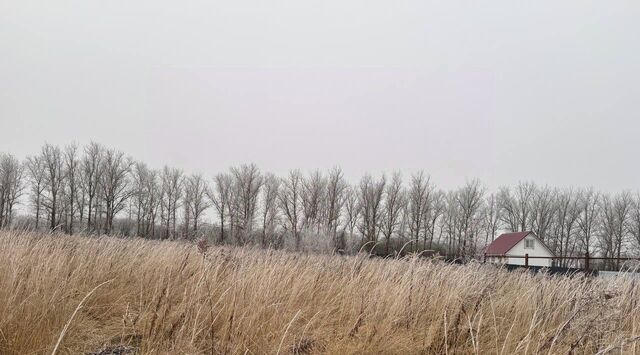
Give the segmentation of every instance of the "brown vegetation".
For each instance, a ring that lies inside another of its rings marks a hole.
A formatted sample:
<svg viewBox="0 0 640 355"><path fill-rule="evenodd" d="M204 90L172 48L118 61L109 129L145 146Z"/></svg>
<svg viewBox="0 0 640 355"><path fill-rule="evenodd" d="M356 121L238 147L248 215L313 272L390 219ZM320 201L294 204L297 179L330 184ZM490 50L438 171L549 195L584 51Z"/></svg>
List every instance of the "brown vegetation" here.
<svg viewBox="0 0 640 355"><path fill-rule="evenodd" d="M5 231L0 233L0 354L94 353L189 353L193 354L248 353L312 354L317 353L480 353L484 354L634 352L640 332L639 287L630 279L605 280L576 277L556 277L518 272L511 273L479 264L457 266L417 259L390 260L322 255L309 255L244 248L222 248L176 242L38 234Z"/></svg>

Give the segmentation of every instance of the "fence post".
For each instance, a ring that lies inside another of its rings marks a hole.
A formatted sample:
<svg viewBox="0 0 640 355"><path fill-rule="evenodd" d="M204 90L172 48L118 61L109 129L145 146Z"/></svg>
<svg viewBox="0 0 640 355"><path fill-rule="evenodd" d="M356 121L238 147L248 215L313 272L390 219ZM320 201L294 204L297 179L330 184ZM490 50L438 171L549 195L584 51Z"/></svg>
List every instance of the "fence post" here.
<svg viewBox="0 0 640 355"><path fill-rule="evenodd" d="M525 266L528 267L529 265L529 256L527 252L525 255Z"/></svg>
<svg viewBox="0 0 640 355"><path fill-rule="evenodd" d="M588 271L590 267L589 262L589 253L588 250L585 254L585 270Z"/></svg>

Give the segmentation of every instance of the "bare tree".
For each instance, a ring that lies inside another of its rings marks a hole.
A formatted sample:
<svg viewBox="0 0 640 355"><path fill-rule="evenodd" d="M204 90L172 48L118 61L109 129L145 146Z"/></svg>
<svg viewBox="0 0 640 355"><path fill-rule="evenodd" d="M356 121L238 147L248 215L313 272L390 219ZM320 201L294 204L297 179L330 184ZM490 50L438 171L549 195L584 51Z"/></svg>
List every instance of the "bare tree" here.
<svg viewBox="0 0 640 355"><path fill-rule="evenodd" d="M374 181L370 175L365 175L361 180L358 191L358 198L361 210L361 217L359 229L363 237L363 243L367 246L366 249L371 250L377 241L382 219L382 203L384 196L384 191L386 184L386 179L383 175L378 181Z"/></svg>
<svg viewBox="0 0 640 355"><path fill-rule="evenodd" d="M14 173L11 180L10 190L5 217L6 225L10 225L12 223L14 214L13 214L15 205L19 203L18 202L23 193L25 187L24 180L24 165L16 160L15 170L13 169Z"/></svg>
<svg viewBox="0 0 640 355"><path fill-rule="evenodd" d="M320 171L316 171L307 178L303 180L303 186L301 195L303 206L303 211L304 225L310 228L315 225L318 230L315 232L319 232L320 222L320 214L322 210L322 205L326 182Z"/></svg>
<svg viewBox="0 0 640 355"><path fill-rule="evenodd" d="M634 197L632 208L629 219L629 231L633 238L634 239L636 252L640 249L640 193L636 193Z"/></svg>
<svg viewBox="0 0 640 355"><path fill-rule="evenodd" d="M13 155L7 154L0 154L0 228L11 225L13 214L13 209L19 198L22 194L24 188L23 177L23 166Z"/></svg>
<svg viewBox="0 0 640 355"><path fill-rule="evenodd" d="M531 209L532 201L536 188L535 184L528 182L520 182L515 189L515 193L512 195L509 188L501 188L498 197L499 204L503 221L509 230L515 232L529 230L532 225L531 219Z"/></svg>
<svg viewBox="0 0 640 355"><path fill-rule="evenodd" d="M206 198L206 192L208 188L204 179L198 174L194 174L185 179L185 192L184 207L188 218L185 222L186 231L185 238L194 238L198 236L199 223L204 212L210 205ZM192 225L190 233L188 223L190 220Z"/></svg>
<svg viewBox="0 0 640 355"><path fill-rule="evenodd" d="M145 215L146 217L144 225L144 234L153 238L156 238L156 219L158 215L158 211L161 204L162 195L161 188L158 181L158 170L151 170L146 181L146 195L147 195Z"/></svg>
<svg viewBox="0 0 640 355"><path fill-rule="evenodd" d="M409 227L411 222L410 217L408 201L408 192L406 188L404 190L404 199L400 213L399 219L399 223L396 229L397 239L402 242L404 247L407 241L412 241L409 231ZM439 217L434 219L434 222L439 219ZM432 229L435 230L435 225ZM434 203L438 202L434 200ZM442 212L437 212L440 214ZM431 218L428 219L431 220Z"/></svg>
<svg viewBox="0 0 640 355"><path fill-rule="evenodd" d="M90 231L94 231L96 228L96 222L98 211L98 196L101 171L104 148L100 145L92 141L84 150L84 156L81 162L82 177L81 182L82 190L87 199L87 227ZM81 215L84 213L81 210Z"/></svg>
<svg viewBox="0 0 640 355"><path fill-rule="evenodd" d="M627 235L629 232L629 224L632 213L632 209L633 201L631 195L627 190L612 197L607 195L603 195L601 201L601 219L602 223L598 241L599 252L606 258L615 258L621 256L623 247L627 240ZM619 260L614 263L608 262L606 266L619 268Z"/></svg>
<svg viewBox="0 0 640 355"><path fill-rule="evenodd" d="M350 186L345 189L345 220L344 231L349 231L349 235L353 237L355 228L357 226L361 213L361 206L358 201L358 196L356 190Z"/></svg>
<svg viewBox="0 0 640 355"><path fill-rule="evenodd" d="M475 254L476 238L479 233L479 229L481 218L480 214L485 191L484 187L479 180L475 179L466 183L455 195L455 199L459 207L460 214L461 232L460 238L461 242L461 254L466 256Z"/></svg>
<svg viewBox="0 0 640 355"><path fill-rule="evenodd" d="M279 247L280 242L272 240L275 230L275 226L277 222L279 212L278 207L278 197L280 186L280 181L274 174L265 174L262 192L262 206L261 213L262 232L261 243L262 247L267 247L270 243L276 247Z"/></svg>
<svg viewBox="0 0 640 355"><path fill-rule="evenodd" d="M557 191L557 205L554 210L554 221L552 227L553 231L547 241L556 254L560 256L569 256L574 254L576 245L576 232L577 222L580 211L578 203L578 199L574 190Z"/></svg>
<svg viewBox="0 0 640 355"><path fill-rule="evenodd" d="M177 235L177 210L181 207L180 202L182 200L183 182L183 172L177 169L165 166L162 171L161 184L161 203L162 215L161 220L163 221L165 234L165 238L175 239Z"/></svg>
<svg viewBox="0 0 640 355"><path fill-rule="evenodd" d="M496 198L498 205L499 214L501 218L501 222L508 231L515 232L519 230L520 223L519 222L519 214L516 203L515 199L513 196L509 187L501 187L498 193Z"/></svg>
<svg viewBox="0 0 640 355"><path fill-rule="evenodd" d="M485 200L484 216L485 236L485 245L487 245L494 240L501 225L500 210L498 206L498 202L495 194L490 194Z"/></svg>
<svg viewBox="0 0 640 355"><path fill-rule="evenodd" d="M412 240L412 249L415 250L417 248L420 235L424 228L424 217L429 207L430 194L432 193L433 189L430 182L430 177L426 176L423 172L419 172L411 177L411 181L408 192L408 199L409 217L411 221L409 226L409 230Z"/></svg>
<svg viewBox="0 0 640 355"><path fill-rule="evenodd" d="M553 221L554 210L556 207L556 201L554 197L557 192L547 187L542 187L540 188L534 187L533 195L531 199L531 228L536 234L540 238L544 241L548 233Z"/></svg>
<svg viewBox="0 0 640 355"><path fill-rule="evenodd" d="M580 212L578 216L577 222L579 229L579 239L581 246L583 252L589 253L592 245L597 226L599 223L600 212L599 205L601 197L600 193L596 192L591 188L584 191L580 194L579 204Z"/></svg>
<svg viewBox="0 0 640 355"><path fill-rule="evenodd" d="M445 193L439 190L432 192L432 196L429 200L429 206L430 206L425 214L425 230L423 244L423 249L432 249L435 235L435 229L437 225L437 221L441 218L444 213L446 208L445 199ZM427 238L428 240L428 246L427 243Z"/></svg>
<svg viewBox="0 0 640 355"><path fill-rule="evenodd" d="M341 214L345 203L345 193L348 187L346 183L341 168L333 168L329 174L327 185L327 189L325 206L326 212L326 224L328 232L332 235L332 239L334 244L334 250L344 250L345 246L345 242L343 237L339 236L337 231Z"/></svg>
<svg viewBox="0 0 640 355"><path fill-rule="evenodd" d="M30 194L31 202L35 211L35 228L38 229L41 215L43 195L46 186L45 181L46 168L44 164L43 159L39 156L32 157L28 157L26 165L30 185Z"/></svg>
<svg viewBox="0 0 640 355"><path fill-rule="evenodd" d="M632 210L633 200L630 191L624 191L617 195L614 200L614 208L616 220L614 231L614 235L615 237L614 242L616 257L620 259L623 248L628 238L629 226L629 220ZM619 268L620 261L616 260L616 268Z"/></svg>
<svg viewBox="0 0 640 355"><path fill-rule="evenodd" d="M532 199L536 190L535 184L530 182L522 182L517 185L516 189L517 203L519 214L520 230L523 231L527 230L530 224L531 204Z"/></svg>
<svg viewBox="0 0 640 355"><path fill-rule="evenodd" d="M75 202L77 198L79 181L79 168L78 150L77 145L73 144L66 147L64 151L64 163L65 185L66 189L65 193L67 209L66 215L67 219L66 228L68 234L73 234L74 230L74 222L76 211L76 207Z"/></svg>
<svg viewBox="0 0 640 355"><path fill-rule="evenodd" d="M460 249L460 241L458 236L462 234L461 230L462 230L460 205L457 201L456 191L448 191L445 197L445 208L443 216L441 220L441 229L446 238L446 248L448 253L454 253Z"/></svg>
<svg viewBox="0 0 640 355"><path fill-rule="evenodd" d="M64 176L63 161L62 153L59 147L56 147L46 143L42 149L41 156L45 166L46 174L45 173L46 178L45 182L46 188L46 199L45 206L49 212L50 229L53 231L59 226L59 218L58 210L60 203L59 198L63 185Z"/></svg>
<svg viewBox="0 0 640 355"><path fill-rule="evenodd" d="M220 221L220 235L219 239L221 243L225 241L225 227L232 204L233 190L233 177L229 174L223 173L215 176L214 181L214 187L208 190L208 196L216 210Z"/></svg>
<svg viewBox="0 0 640 355"><path fill-rule="evenodd" d="M401 214L405 201L404 190L403 192L401 174L398 172L393 174L390 182L386 187L384 191L384 202L382 221L382 231L385 241L385 254L389 256L391 238L396 232L400 219Z"/></svg>
<svg viewBox="0 0 640 355"><path fill-rule="evenodd" d="M147 198L146 187L149 170L145 163L139 162L134 163L132 171L133 193L134 202L136 210L136 236L142 236L142 224L145 217L144 215L146 210L145 206Z"/></svg>
<svg viewBox="0 0 640 355"><path fill-rule="evenodd" d="M252 235L256 215L259 192L263 182L261 173L255 164L243 165L239 167L231 169L231 173L234 179L234 207L237 217L235 229L236 239L242 244L246 243Z"/></svg>
<svg viewBox="0 0 640 355"><path fill-rule="evenodd" d="M130 170L133 164L131 159L125 157L123 152L110 149L104 152L100 172L101 170L100 188L104 199L105 207L105 215L104 232L108 234L113 231L113 221L118 212L124 209L128 198L133 195L133 190L129 188L129 178Z"/></svg>
<svg viewBox="0 0 640 355"><path fill-rule="evenodd" d="M302 219L302 208L301 193L303 181L302 175L299 170L294 170L289 173L287 178L282 180L282 186L278 198L281 210L284 216L284 229L290 232L293 238L295 245L295 249L299 251L301 239L300 232L303 227L301 224Z"/></svg>
<svg viewBox="0 0 640 355"><path fill-rule="evenodd" d="M602 256L606 258L612 258L616 256L615 241L616 238L615 233L618 223L613 200L609 195L603 195L600 202L601 226L598 236L598 249ZM611 267L614 265L608 262L606 267Z"/></svg>
<svg viewBox="0 0 640 355"><path fill-rule="evenodd" d="M157 212L160 205L161 194L157 179L157 172L148 168L145 163L136 163L133 170L134 196L133 194L136 211L136 234L147 238L155 236L155 228Z"/></svg>

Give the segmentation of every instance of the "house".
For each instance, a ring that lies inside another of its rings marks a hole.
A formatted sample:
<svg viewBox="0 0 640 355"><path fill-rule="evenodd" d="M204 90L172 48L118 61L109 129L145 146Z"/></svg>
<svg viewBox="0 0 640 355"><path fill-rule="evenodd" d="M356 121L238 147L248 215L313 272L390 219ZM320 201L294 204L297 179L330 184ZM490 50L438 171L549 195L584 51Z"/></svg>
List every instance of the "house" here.
<svg viewBox="0 0 640 355"><path fill-rule="evenodd" d="M492 242L485 250L485 261L497 264L524 265L550 267L552 266L555 255L534 232L528 231L527 232L507 233L501 235ZM549 257L539 259L534 257ZM508 256L518 256L517 258ZM528 254L528 258L524 257Z"/></svg>

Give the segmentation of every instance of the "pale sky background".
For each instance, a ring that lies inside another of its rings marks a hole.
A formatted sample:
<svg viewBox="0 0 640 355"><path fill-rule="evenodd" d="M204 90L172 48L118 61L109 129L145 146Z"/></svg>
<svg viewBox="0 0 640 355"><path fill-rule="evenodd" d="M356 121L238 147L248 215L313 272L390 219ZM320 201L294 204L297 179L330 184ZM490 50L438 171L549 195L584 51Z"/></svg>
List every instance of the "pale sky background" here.
<svg viewBox="0 0 640 355"><path fill-rule="evenodd" d="M406 175L423 168L443 188L453 188L476 176L491 188L525 179L555 186L593 186L601 190L640 189L640 1L421 1L288 0L128 1L40 1L0 0L0 151L13 153L22 158L38 151L45 141L63 145L74 141L80 144L93 140L121 150L157 169L166 164L210 176L238 163L255 162L263 169L281 174L293 167L307 171L340 165L353 182L366 171L377 174L400 169Z"/></svg>

